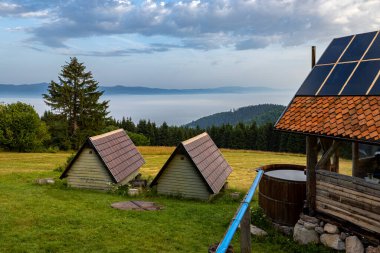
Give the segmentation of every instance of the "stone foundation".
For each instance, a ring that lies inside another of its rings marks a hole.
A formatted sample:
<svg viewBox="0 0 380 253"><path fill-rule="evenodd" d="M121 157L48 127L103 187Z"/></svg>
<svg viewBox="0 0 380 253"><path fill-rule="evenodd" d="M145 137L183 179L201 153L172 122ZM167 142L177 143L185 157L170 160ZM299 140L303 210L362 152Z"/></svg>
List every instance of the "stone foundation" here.
<svg viewBox="0 0 380 253"><path fill-rule="evenodd" d="M369 246L365 249L362 241L358 237L354 235L349 233L341 232L338 227L332 224L326 223L317 219L317 218L301 214L300 218L294 228L293 236L293 240L301 244L317 243L321 243L326 246L339 251L344 251L347 253L380 253L380 246L375 247L373 246Z"/></svg>

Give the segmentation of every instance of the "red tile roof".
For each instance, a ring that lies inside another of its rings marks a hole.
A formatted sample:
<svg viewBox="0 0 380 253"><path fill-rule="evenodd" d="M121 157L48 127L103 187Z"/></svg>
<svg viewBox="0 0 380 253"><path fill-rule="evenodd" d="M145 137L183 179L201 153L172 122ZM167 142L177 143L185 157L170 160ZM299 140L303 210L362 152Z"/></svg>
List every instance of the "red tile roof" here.
<svg viewBox="0 0 380 253"><path fill-rule="evenodd" d="M232 171L232 169L225 159L220 151L213 141L207 133L203 133L188 140L181 142L168 160L162 168L156 177L153 181L151 185L155 185L160 177L167 166L177 153L184 153L188 155L188 156L200 173L201 176L207 184L209 188L212 193L218 193L223 186L227 178Z"/></svg>
<svg viewBox="0 0 380 253"><path fill-rule="evenodd" d="M119 183L142 166L145 162L143 158L132 141L122 128L101 135L90 137L80 150L61 176L61 178L66 177L67 173L85 146L89 146L93 148L117 184Z"/></svg>
<svg viewBox="0 0 380 253"><path fill-rule="evenodd" d="M380 143L380 96L317 96L308 96L306 97L295 97L291 103L275 125L275 129L295 132L333 137L370 142Z"/></svg>

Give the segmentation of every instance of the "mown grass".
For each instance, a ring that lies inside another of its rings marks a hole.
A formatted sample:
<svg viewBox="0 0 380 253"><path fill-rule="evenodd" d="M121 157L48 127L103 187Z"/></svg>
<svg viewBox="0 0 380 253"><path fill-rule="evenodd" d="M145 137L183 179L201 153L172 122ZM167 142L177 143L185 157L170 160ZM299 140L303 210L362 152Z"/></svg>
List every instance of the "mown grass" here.
<svg viewBox="0 0 380 253"><path fill-rule="evenodd" d="M53 169L63 164L71 152L22 154L18 153L0 152L0 252L207 252L208 246L221 239L239 203L230 199L226 196L218 198L210 203L181 199L160 197L149 194L138 198L156 202L164 206L164 210L157 212L120 211L110 208L110 203L127 200L132 198L107 193L85 190L68 189L60 180L54 185L35 185L35 178L49 177L58 178L61 173ZM244 191L249 187L256 173L254 169L264 164L277 163L289 163L304 164L305 156L299 155L246 151L222 150L223 154L234 169L229 180L231 187ZM253 238L253 252L326 252L324 248L319 246L303 247L294 244L291 239L271 232L267 239ZM144 177L154 177L174 149L174 147L139 147L147 162L141 170ZM239 252L239 239L237 234L233 242L235 250ZM344 161L340 167L348 166L348 161ZM255 198L252 205L257 208L257 202Z"/></svg>

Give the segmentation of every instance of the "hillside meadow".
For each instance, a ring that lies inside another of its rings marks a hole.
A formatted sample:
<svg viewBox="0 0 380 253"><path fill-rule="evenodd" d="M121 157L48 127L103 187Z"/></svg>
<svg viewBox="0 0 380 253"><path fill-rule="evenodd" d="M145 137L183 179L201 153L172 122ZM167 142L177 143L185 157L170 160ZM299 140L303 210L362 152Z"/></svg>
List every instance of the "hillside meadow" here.
<svg viewBox="0 0 380 253"><path fill-rule="evenodd" d="M156 202L165 207L163 211L153 212L121 211L110 208L111 203L134 198L116 194L95 191L70 189L60 179L53 185L36 185L35 179L45 177L59 178L60 172L53 169L64 164L71 152L47 153L20 153L0 152L0 252L207 252L208 246L221 239L240 201L232 200L227 195L218 197L208 202L162 197L148 193L137 198ZM283 163L306 164L304 155L223 149L222 152L234 170L228 179L231 190L245 192L256 175L255 169L266 164ZM322 246L297 246L290 238L272 233L265 239L253 238L252 252L331 252ZM173 147L138 147L147 162L140 171L145 178L153 178L175 148ZM341 170L348 175L350 166L350 161L342 161ZM235 251L240 252L238 232L233 241ZM252 203L253 209L257 208L256 196Z"/></svg>

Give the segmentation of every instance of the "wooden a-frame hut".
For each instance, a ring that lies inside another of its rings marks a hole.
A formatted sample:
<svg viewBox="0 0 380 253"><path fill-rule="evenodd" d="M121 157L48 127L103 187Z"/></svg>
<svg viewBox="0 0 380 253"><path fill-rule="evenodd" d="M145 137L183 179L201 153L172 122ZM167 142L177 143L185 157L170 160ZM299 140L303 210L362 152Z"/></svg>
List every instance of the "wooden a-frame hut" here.
<svg viewBox="0 0 380 253"><path fill-rule="evenodd" d="M307 206L309 213L338 224L378 244L380 236L380 185L376 177L380 177L380 160L375 156L359 159L359 143L365 143L380 146L380 36L379 31L354 35L334 39L323 54L306 79L274 127L278 130L297 133L306 135L307 171ZM352 176L339 174L339 151L342 141L352 141Z"/></svg>
<svg viewBox="0 0 380 253"><path fill-rule="evenodd" d="M105 190L111 189L113 184L122 185L126 184L137 176L139 169L145 162L143 158L132 141L123 129L119 129L107 133L91 137L87 139L63 173L60 178L67 178L68 185L75 188L79 188Z"/></svg>
<svg viewBox="0 0 380 253"><path fill-rule="evenodd" d="M220 151L213 141L207 133L202 134L182 142L179 144L152 182L151 185L157 187L158 194L170 195L206 200L216 194L221 190L232 170L230 166L224 158Z"/></svg>

